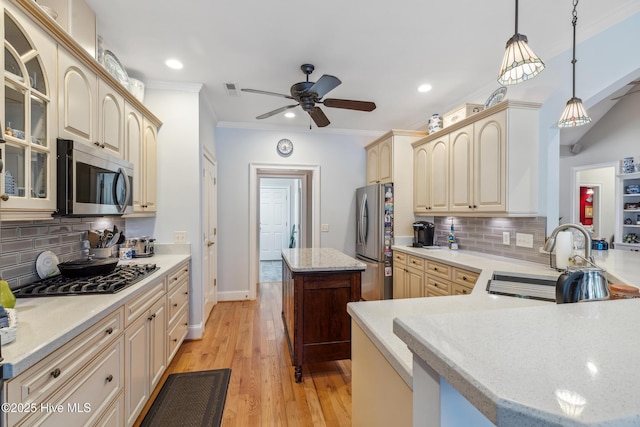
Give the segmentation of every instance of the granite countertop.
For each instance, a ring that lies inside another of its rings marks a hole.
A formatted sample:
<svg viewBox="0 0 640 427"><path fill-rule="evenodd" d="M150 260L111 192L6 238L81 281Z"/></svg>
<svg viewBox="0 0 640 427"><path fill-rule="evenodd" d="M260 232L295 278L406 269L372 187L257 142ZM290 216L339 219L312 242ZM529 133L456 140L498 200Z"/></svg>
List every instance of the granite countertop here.
<svg viewBox="0 0 640 427"><path fill-rule="evenodd" d="M549 302L486 294L486 284L494 271L507 271L558 276L549 266L465 251L433 250L394 246L394 249L479 272L479 278L472 295L349 303L348 312L405 381L412 388L412 361L414 352L494 422L500 425L550 425L554 422L564 425L589 425L613 419L630 426L640 424L640 408L637 388L640 372L628 373L629 360L635 360L640 353L634 326L640 319L640 300L609 301L559 305ZM606 269L610 280L640 287L640 254L628 251L594 252L597 264ZM577 408L572 419L566 402L575 398L574 402L586 401L584 408Z"/></svg>
<svg viewBox="0 0 640 427"><path fill-rule="evenodd" d="M16 341L2 345L3 367L3 379L15 377L86 330L129 300L134 298L159 279L190 258L189 254L166 253L168 254L157 254L152 258L145 258L131 262L154 263L160 268L139 282L117 293L108 295L96 295L20 298L16 302L16 307L18 322Z"/></svg>
<svg viewBox="0 0 640 427"><path fill-rule="evenodd" d="M365 270L367 265L333 248L297 248L295 249L282 249L282 256L292 272L310 272L333 271L342 271Z"/></svg>

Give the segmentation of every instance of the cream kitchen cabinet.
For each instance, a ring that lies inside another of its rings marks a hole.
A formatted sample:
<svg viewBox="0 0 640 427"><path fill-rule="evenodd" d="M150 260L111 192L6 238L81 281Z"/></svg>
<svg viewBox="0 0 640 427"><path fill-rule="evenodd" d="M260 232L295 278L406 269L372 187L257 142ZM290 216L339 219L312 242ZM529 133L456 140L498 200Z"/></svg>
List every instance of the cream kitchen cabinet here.
<svg viewBox="0 0 640 427"><path fill-rule="evenodd" d="M169 275L168 280L167 305L168 317L167 364L171 361L175 355L178 349L186 337L188 332L189 294L190 280L189 282L190 269L188 264L184 264L174 273Z"/></svg>
<svg viewBox="0 0 640 427"><path fill-rule="evenodd" d="M98 146L113 155L123 159L125 150L124 137L125 105L124 97L102 80L98 78L98 98L99 102L98 107Z"/></svg>
<svg viewBox="0 0 640 427"><path fill-rule="evenodd" d="M13 5L4 3L4 20L1 24L5 38L4 61L4 83L1 87L4 101L0 106L0 116L6 143L0 143L0 157L5 165L0 175L0 212L3 220L29 220L50 218L56 207L55 180L55 136L57 132L54 106L56 82L56 45L43 30L30 21L25 14Z"/></svg>
<svg viewBox="0 0 640 427"><path fill-rule="evenodd" d="M166 301L163 295L144 311L125 331L125 353L127 357L125 364L125 385L127 392L125 396L125 416L127 425L133 424L148 400L155 386L161 377L166 367Z"/></svg>
<svg viewBox="0 0 640 427"><path fill-rule="evenodd" d="M134 180L133 201L134 213L128 216L146 216L155 214L157 206L157 127L143 116L139 111L129 104L125 102L125 137L126 153L125 158L134 165Z"/></svg>
<svg viewBox="0 0 640 427"><path fill-rule="evenodd" d="M411 143L426 136L427 132L397 130L391 130L375 140L366 146L367 166L367 184L386 183L392 182L394 186L394 236L413 236L412 226L413 220L412 211L413 197L413 176L410 166L413 153Z"/></svg>
<svg viewBox="0 0 640 427"><path fill-rule="evenodd" d="M93 144L98 141L97 130L97 112L98 102L97 87L98 81L96 73L82 63L71 53L62 47L58 47L58 99L59 137L89 144Z"/></svg>
<svg viewBox="0 0 640 427"><path fill-rule="evenodd" d="M413 184L414 188L413 203L413 210L416 215L431 215L448 211L449 207L449 135L445 134L428 142L414 144L414 167Z"/></svg>
<svg viewBox="0 0 640 427"><path fill-rule="evenodd" d="M485 215L489 216L520 215L537 215L538 124L537 115L540 104L505 101L499 104L414 143L414 185L422 190L414 194L414 212L438 215ZM437 156L432 152L437 143L443 145ZM441 163L448 165L447 171Z"/></svg>
<svg viewBox="0 0 640 427"><path fill-rule="evenodd" d="M393 299L410 298L414 298L423 296L423 286L424 274L423 267L424 263L423 259L412 255L407 255L400 252L394 252L393 261Z"/></svg>

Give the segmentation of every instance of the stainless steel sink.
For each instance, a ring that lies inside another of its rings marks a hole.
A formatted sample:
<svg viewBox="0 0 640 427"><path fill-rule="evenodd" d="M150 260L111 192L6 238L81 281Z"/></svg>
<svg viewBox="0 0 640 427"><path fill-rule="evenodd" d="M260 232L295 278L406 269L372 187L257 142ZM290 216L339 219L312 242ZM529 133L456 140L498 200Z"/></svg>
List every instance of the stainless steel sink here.
<svg viewBox="0 0 640 427"><path fill-rule="evenodd" d="M555 288L557 279L557 275L543 275L529 274L517 272L508 272L496 271L488 282L486 289L488 293L524 298L528 298L556 302Z"/></svg>

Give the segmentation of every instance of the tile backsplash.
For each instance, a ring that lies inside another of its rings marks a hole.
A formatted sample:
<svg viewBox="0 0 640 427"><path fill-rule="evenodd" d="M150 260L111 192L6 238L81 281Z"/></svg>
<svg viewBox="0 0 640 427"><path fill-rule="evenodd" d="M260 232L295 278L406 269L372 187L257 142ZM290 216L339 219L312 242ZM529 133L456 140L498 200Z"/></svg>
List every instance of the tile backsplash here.
<svg viewBox="0 0 640 427"><path fill-rule="evenodd" d="M539 248L543 246L546 238L546 217L483 218L479 217L453 217L456 240L460 249L468 250L500 256L544 264L549 264L549 255L540 253ZM434 222L436 230L435 235L437 245L446 246L452 217L435 217ZM516 233L533 234L533 248L516 247ZM510 232L510 245L503 245L503 232Z"/></svg>
<svg viewBox="0 0 640 427"><path fill-rule="evenodd" d="M112 229L114 224L122 231L125 226L125 220L117 217L110 218L100 217L98 218L55 218L45 221L0 221L0 277L8 281L11 288L19 286L39 279L36 269L36 260L39 254L47 250L55 253L61 262L79 258L81 254L81 244L87 230L97 230Z"/></svg>

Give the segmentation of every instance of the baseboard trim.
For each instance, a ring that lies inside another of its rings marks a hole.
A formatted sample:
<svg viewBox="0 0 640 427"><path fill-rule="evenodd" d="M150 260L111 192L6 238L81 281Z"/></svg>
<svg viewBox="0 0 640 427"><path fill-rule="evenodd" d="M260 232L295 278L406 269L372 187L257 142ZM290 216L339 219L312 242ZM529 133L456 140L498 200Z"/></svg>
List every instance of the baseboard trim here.
<svg viewBox="0 0 640 427"><path fill-rule="evenodd" d="M250 300L249 295L249 289L245 290L239 291L234 291L218 292L217 297L218 295L218 301L235 301Z"/></svg>

